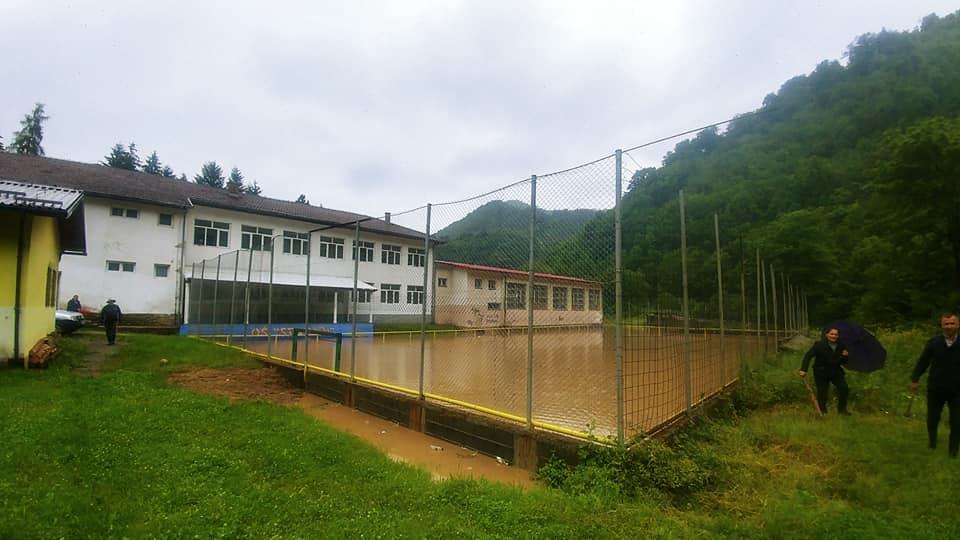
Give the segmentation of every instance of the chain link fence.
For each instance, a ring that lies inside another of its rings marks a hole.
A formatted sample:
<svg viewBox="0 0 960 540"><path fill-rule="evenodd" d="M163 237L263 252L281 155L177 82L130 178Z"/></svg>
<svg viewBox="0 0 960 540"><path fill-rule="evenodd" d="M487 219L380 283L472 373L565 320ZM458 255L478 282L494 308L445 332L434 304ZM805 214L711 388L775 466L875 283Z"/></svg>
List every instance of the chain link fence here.
<svg viewBox="0 0 960 540"><path fill-rule="evenodd" d="M623 185L632 177L620 152L565 171L526 178L489 192L458 201L427 204L416 209L322 225L309 230L274 235L272 230L243 226L242 249L193 263L189 268L185 333L204 336L302 370L355 380L567 435L622 440L654 432L685 416L736 381L744 364L775 352L780 344L807 329L805 294L789 280L789 271L764 260L761 249L725 235L722 209L704 207L702 200L688 210L683 191L667 204L676 205L675 221L644 228L634 220L638 196ZM638 247L640 237L655 238L660 251L645 253ZM634 261L655 256L656 273L641 272ZM625 205L632 213L624 220Z"/></svg>

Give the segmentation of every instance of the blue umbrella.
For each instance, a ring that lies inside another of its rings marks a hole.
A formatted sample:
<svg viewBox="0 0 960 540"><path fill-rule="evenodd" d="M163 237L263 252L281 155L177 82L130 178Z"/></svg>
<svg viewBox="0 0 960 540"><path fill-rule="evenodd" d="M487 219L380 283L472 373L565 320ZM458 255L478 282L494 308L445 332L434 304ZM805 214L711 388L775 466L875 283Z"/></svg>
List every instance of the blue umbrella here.
<svg viewBox="0 0 960 540"><path fill-rule="evenodd" d="M856 322L850 321L835 321L824 328L824 333L831 328L837 328L840 334L839 339L849 353L849 357L845 366L850 369L861 372L870 372L878 370L884 367L887 353L885 349L873 335Z"/></svg>

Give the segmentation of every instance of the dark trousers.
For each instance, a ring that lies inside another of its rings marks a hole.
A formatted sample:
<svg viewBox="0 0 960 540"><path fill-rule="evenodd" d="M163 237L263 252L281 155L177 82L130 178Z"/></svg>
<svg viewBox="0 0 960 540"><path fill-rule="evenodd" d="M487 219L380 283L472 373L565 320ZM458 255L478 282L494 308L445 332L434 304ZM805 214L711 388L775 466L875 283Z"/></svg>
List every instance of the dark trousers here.
<svg viewBox="0 0 960 540"><path fill-rule="evenodd" d="M815 382L817 398L820 408L823 413L827 412L828 391L831 383L836 387L838 402L838 412L847 412L847 400L849 393L849 388L845 380L845 373L841 371L827 376L822 376L815 373Z"/></svg>
<svg viewBox="0 0 960 540"><path fill-rule="evenodd" d="M927 424L930 448L935 448L937 443L937 434L943 408L946 403L950 411L949 417L950 431L948 448L950 455L956 457L960 446L960 391L928 388L927 399Z"/></svg>
<svg viewBox="0 0 960 540"><path fill-rule="evenodd" d="M105 321L104 326L108 343L112 344L115 343L116 335L117 331L118 321Z"/></svg>

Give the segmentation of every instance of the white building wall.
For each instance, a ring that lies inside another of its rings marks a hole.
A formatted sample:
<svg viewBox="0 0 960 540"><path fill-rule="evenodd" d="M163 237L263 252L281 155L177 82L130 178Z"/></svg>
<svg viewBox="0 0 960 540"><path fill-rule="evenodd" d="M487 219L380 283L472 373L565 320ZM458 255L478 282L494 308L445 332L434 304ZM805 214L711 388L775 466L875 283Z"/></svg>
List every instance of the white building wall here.
<svg viewBox="0 0 960 540"><path fill-rule="evenodd" d="M115 201L91 197L85 197L85 216L87 256L63 255L61 262L62 272L58 306L62 307L77 293L83 306L98 310L108 298L115 298L124 312L169 314L176 313L177 290L179 275L178 245L181 238L182 210L138 203ZM107 271L107 261L134 263L133 272ZM138 210L137 218L111 216L111 207ZM155 264L169 265L167 277L155 277ZM172 215L172 225L159 225L160 213Z"/></svg>

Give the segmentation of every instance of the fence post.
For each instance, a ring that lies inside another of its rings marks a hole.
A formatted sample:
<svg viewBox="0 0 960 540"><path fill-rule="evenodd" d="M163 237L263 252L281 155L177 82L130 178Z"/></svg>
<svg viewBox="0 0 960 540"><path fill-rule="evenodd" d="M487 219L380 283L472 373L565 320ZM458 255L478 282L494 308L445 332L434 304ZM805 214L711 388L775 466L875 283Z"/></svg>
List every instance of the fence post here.
<svg viewBox="0 0 960 540"><path fill-rule="evenodd" d="M683 355L685 370L686 408L688 415L692 412L693 387L692 384L692 365L690 345L689 311L688 286L688 279L686 255L686 237L684 192L681 188L679 192L679 200L681 235L682 294L683 326L684 337L683 338Z"/></svg>
<svg viewBox="0 0 960 540"><path fill-rule="evenodd" d="M741 365L743 364L745 343L748 335L747 330L748 329L745 284L745 265L742 235L739 239L740 247L740 279L741 313L741 331L738 340L739 361Z"/></svg>
<svg viewBox="0 0 960 540"><path fill-rule="evenodd" d="M217 260L217 264L215 280L214 287L214 294L213 307L212 320L211 322L214 327L214 331L216 332L216 326L218 306L218 295L220 275L221 265L221 255L218 255Z"/></svg>
<svg viewBox="0 0 960 540"><path fill-rule="evenodd" d="M782 324L783 332L783 338L785 341L788 337L789 331L789 320L788 305L789 301L788 288L788 282L785 274L781 271L781 292L783 316Z"/></svg>
<svg viewBox="0 0 960 540"><path fill-rule="evenodd" d="M529 247L528 280L526 295L528 316L527 341L527 368L526 407L527 425L529 429L533 429L533 360L534 356L533 349L533 327L534 317L532 301L533 300L534 266L535 259L534 250L536 226L536 175L532 175L530 200L531 212L529 228Z"/></svg>
<svg viewBox="0 0 960 540"><path fill-rule="evenodd" d="M419 381L419 397L421 400L425 399L424 392L425 364L425 331L427 312L427 304L426 299L428 283L430 251L430 243L432 206L429 202L427 205L426 224L426 229L424 237L423 285L423 295L421 303L422 307L420 334L420 358Z"/></svg>
<svg viewBox="0 0 960 540"><path fill-rule="evenodd" d="M618 441L622 444L625 439L625 426L624 365L623 311L622 288L622 207L621 203L622 195L622 149L616 149L615 202L615 335L616 377L617 423Z"/></svg>
<svg viewBox="0 0 960 540"><path fill-rule="evenodd" d="M232 325L234 324L235 314L235 295L238 277L240 251L236 250L235 265L233 280L231 287L231 293L230 312L228 325L229 327L227 334L227 343L230 344L232 337Z"/></svg>
<svg viewBox="0 0 960 540"><path fill-rule="evenodd" d="M714 212L714 225L718 290L718 297L720 324L720 344L721 360L720 364L721 368L721 391L726 384L726 358L724 312L723 287L722 274L721 254L719 234L719 223L718 214Z"/></svg>
<svg viewBox="0 0 960 540"><path fill-rule="evenodd" d="M304 303L304 336L305 342L303 351L304 365L304 384L306 387L309 359L309 353L310 305L310 286L311 264L311 259L308 247L308 254L306 258L305 298ZM307 245L312 246L312 231L307 233Z"/></svg>
<svg viewBox="0 0 960 540"><path fill-rule="evenodd" d="M778 309L777 300L776 277L776 273L772 263L770 264L771 280L771 306L773 329L773 341L774 355L778 354L779 348L778 323Z"/></svg>
<svg viewBox="0 0 960 540"><path fill-rule="evenodd" d="M353 287L352 325L351 338L351 355L350 376L352 381L355 381L356 346L357 332L357 324L356 319L357 315L358 293L357 284L358 286L358 276L360 252L360 222L359 219L355 222L355 235L353 252L354 256ZM370 306L372 311L372 297L371 299Z"/></svg>
<svg viewBox="0 0 960 540"><path fill-rule="evenodd" d="M761 339L761 311L762 313L761 304L761 264L759 247L756 250L756 296L757 294L756 305L757 311L756 316L757 322L756 326L758 353L762 352L765 353L765 348Z"/></svg>
<svg viewBox="0 0 960 540"><path fill-rule="evenodd" d="M769 306L767 293L766 264L761 264L761 278L763 286L763 314L764 336L764 355L768 355L770 330L769 325Z"/></svg>
<svg viewBox="0 0 960 540"><path fill-rule="evenodd" d="M267 340L267 356L268 360L272 360L272 295L274 276L274 268L275 246L276 244L275 239L271 242L269 279L268 288Z"/></svg>
<svg viewBox="0 0 960 540"><path fill-rule="evenodd" d="M203 300L203 292L205 277L205 264L206 260L205 259L201 261L201 266L200 281L198 289L197 317L197 322L201 324L203 321L201 316L201 312Z"/></svg>
<svg viewBox="0 0 960 540"><path fill-rule="evenodd" d="M242 339L243 346L246 347L246 341L248 333L250 304L250 288L252 268L253 249L251 248L249 251L247 276L244 294L244 325Z"/></svg>

